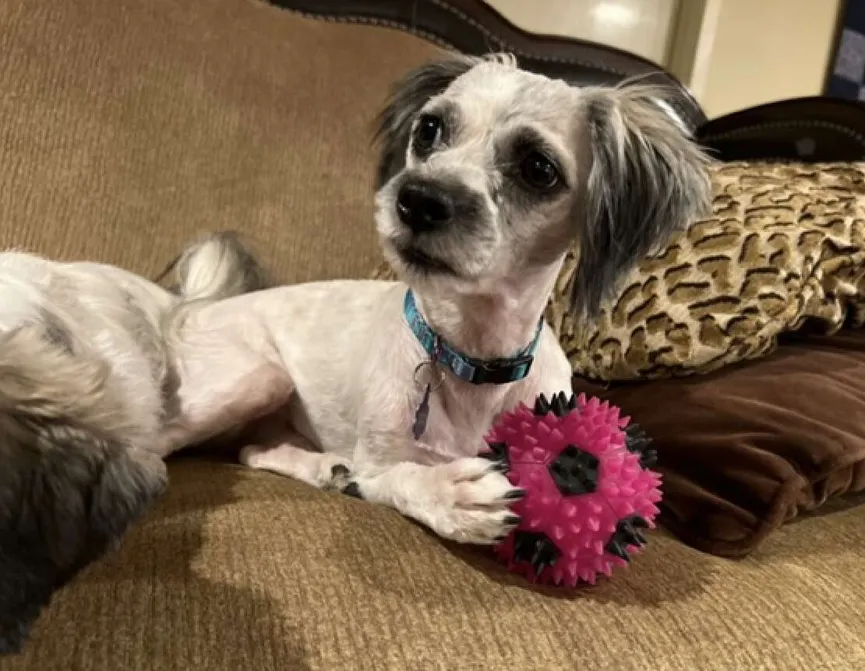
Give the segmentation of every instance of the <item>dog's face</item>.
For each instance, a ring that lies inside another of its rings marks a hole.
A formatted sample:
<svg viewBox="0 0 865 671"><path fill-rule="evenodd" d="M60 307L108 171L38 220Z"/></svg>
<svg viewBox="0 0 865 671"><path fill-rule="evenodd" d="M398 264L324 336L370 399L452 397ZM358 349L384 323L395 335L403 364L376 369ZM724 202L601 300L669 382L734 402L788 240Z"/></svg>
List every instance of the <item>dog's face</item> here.
<svg viewBox="0 0 865 671"><path fill-rule="evenodd" d="M444 286L463 292L485 292L501 284L539 276L535 271L557 267L575 237L580 243L580 264L574 296L576 310L593 314L616 283L638 260L696 217L707 204L709 193L704 156L654 96L658 92L642 87L612 89L576 87L516 68L511 59L501 56L485 59L463 57L424 66L399 83L382 117L379 132L383 147L377 198L377 227L387 259L410 283Z"/></svg>

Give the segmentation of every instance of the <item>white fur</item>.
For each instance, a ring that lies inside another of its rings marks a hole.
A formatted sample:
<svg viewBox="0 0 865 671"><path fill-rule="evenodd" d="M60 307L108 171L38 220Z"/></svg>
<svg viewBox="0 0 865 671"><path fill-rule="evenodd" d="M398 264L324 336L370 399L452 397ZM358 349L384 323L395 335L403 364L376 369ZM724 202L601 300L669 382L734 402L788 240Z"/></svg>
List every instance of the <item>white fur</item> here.
<svg viewBox="0 0 865 671"><path fill-rule="evenodd" d="M367 500L391 505L447 537L464 542L490 543L508 528L508 495L514 489L489 460L476 458L484 446L483 437L499 413L521 401L531 402L538 394L569 390L571 370L554 334L545 326L532 372L525 380L509 385L474 386L449 376L432 396L428 428L421 441L413 441L410 428L421 391L414 381L414 369L428 358L403 320L404 284L368 281L333 281L277 288L207 304L188 315L180 333L179 359L182 363L181 398L187 405L182 414L197 427L209 425L211 414L224 416L228 405L234 422L220 421L217 429L196 434L201 441L245 420L269 414L285 403L281 416L285 431L272 433L264 444L253 440L241 453L244 464L296 477L316 486L338 486L341 476L332 472L335 465L344 464ZM509 330L511 311L532 313L525 340L529 340L545 297L533 295L525 300L494 297L488 309L472 316L492 332ZM516 350L524 344L522 335L507 349ZM440 305L442 309L460 312L458 305ZM322 452L310 453L310 445Z"/></svg>
<svg viewBox="0 0 865 671"><path fill-rule="evenodd" d="M113 417L99 421L98 430L121 435L127 445L162 455L176 448L176 442L165 426L182 423L174 414L175 365L167 346L172 322L179 320L188 305L259 287L257 270L242 246L230 234L214 234L187 249L177 263L180 279L176 295L139 276L114 266L87 262L60 263L21 251L0 252L0 346L0 364L6 376L0 380L0 393L19 391L23 381L34 405L21 410L40 416L39 406L52 398L63 399L64 410L56 418L73 426L93 424L94 406L100 406ZM70 379L69 371L90 370L90 380ZM93 398L77 398L72 390L89 387ZM23 360L13 354L23 347L33 355ZM4 347L14 339L18 348Z"/></svg>
<svg viewBox="0 0 865 671"><path fill-rule="evenodd" d="M163 406L160 385L166 366L165 356L161 350L160 319L176 302L176 298L136 275L115 267L92 263L59 263L21 252L4 252L0 257L0 336L22 329L42 326L47 320L74 340L79 351L83 348L110 364L112 388L125 398L136 400L135 436L129 437L132 442L158 437Z"/></svg>

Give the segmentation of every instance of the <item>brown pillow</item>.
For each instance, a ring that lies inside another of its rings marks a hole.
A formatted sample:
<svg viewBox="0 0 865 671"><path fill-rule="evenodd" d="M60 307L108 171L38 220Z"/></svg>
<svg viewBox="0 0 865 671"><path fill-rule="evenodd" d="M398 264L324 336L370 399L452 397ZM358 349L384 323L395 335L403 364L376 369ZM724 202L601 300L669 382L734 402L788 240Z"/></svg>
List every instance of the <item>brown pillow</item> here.
<svg viewBox="0 0 865 671"><path fill-rule="evenodd" d="M731 366L709 375L638 383L623 383L606 389L576 378L575 389L598 395L621 407L654 438L659 458L658 470L664 474L663 522L669 529L687 543L706 552L731 557L748 555L772 531L802 512L816 509L830 498L865 490L865 332L846 330L832 336L799 336L763 359Z"/></svg>

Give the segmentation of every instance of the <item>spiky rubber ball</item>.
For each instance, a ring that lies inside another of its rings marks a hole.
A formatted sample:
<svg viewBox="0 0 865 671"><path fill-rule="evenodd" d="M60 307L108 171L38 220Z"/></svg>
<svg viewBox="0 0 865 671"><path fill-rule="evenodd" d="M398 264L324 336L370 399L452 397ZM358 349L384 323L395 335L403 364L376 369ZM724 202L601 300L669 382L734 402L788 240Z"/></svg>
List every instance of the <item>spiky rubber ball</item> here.
<svg viewBox="0 0 865 671"><path fill-rule="evenodd" d="M490 451L483 456L506 463L509 482L527 493L511 507L522 523L494 550L512 571L539 583L574 586L581 582L594 584L599 576L610 576L616 566L626 566L632 555L641 550L646 542L643 531L653 528L659 509L661 476L652 470L656 456L645 433L609 403L560 393L548 400L541 394L532 409L524 404L501 416L486 438Z"/></svg>

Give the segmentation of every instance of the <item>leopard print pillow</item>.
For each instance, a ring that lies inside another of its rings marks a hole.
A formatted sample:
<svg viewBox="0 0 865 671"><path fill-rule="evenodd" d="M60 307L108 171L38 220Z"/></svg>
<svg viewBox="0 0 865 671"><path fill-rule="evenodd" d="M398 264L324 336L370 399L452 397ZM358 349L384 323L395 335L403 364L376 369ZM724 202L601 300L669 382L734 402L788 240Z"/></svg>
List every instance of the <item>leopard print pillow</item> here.
<svg viewBox="0 0 865 671"><path fill-rule="evenodd" d="M573 253L567 257L546 313L578 375L600 381L648 379L706 373L736 362L765 355L775 347L780 334L800 329L807 323L831 334L846 324L857 327L865 324L865 163L836 164L726 163L713 168L714 199L712 216L697 223L676 238L660 254L644 260L625 280L619 294L603 308L600 318L588 324L576 324L566 307L576 265ZM379 278L393 277L390 269L383 265L373 275Z"/></svg>

